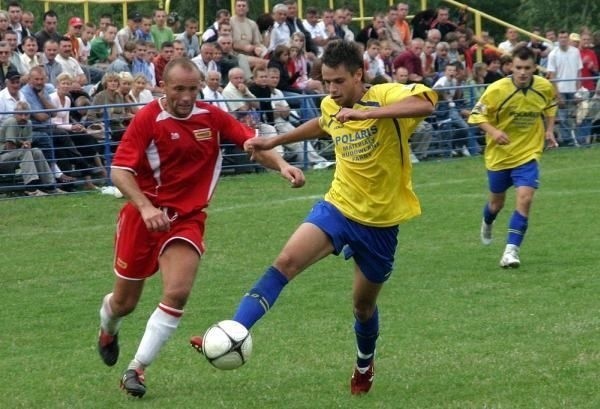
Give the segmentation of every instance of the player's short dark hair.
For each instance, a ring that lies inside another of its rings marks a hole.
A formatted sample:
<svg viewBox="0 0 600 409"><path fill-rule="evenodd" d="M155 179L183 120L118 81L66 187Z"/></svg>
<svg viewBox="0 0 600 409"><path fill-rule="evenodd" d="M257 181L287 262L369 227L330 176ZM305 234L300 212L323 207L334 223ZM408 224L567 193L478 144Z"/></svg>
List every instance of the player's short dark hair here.
<svg viewBox="0 0 600 409"><path fill-rule="evenodd" d="M322 59L322 64L332 68L336 68L342 65L351 73L355 73L359 69L363 69L363 58L361 50L357 44L358 43L341 40L335 40L328 43L325 49Z"/></svg>
<svg viewBox="0 0 600 409"><path fill-rule="evenodd" d="M531 48L524 45L520 45L515 48L512 52L512 58L518 58L522 60L526 60L530 59L534 61L536 60L535 54Z"/></svg>

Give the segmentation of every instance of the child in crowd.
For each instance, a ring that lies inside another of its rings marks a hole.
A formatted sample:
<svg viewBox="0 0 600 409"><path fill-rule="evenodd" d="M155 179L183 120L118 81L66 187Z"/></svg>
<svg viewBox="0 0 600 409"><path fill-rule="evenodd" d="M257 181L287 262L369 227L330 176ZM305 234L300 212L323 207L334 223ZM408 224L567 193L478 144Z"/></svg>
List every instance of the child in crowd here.
<svg viewBox="0 0 600 409"><path fill-rule="evenodd" d="M383 63L385 73L388 77L392 78L394 74L392 53L393 51L390 41L386 40L380 40L380 49L379 56Z"/></svg>
<svg viewBox="0 0 600 409"><path fill-rule="evenodd" d="M379 56L380 50L380 42L376 39L369 39L366 45L366 49L363 54L364 67L365 73L365 81L370 83L374 81L376 78L381 77L385 78L386 82L391 82L391 77L386 74L383 61Z"/></svg>

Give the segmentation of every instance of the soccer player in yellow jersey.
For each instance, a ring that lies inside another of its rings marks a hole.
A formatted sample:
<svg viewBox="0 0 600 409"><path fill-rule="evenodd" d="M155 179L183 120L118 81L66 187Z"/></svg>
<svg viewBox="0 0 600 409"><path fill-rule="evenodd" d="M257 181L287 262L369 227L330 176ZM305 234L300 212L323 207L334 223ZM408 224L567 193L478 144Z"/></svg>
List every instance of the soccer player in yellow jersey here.
<svg viewBox="0 0 600 409"><path fill-rule="evenodd" d="M488 87L472 111L468 122L479 126L486 134L485 162L488 176L489 198L484 208L480 233L483 244L487 245L491 243L493 222L504 205L508 188L513 185L516 190L516 208L509 221L507 243L499 265L504 268L518 268L520 264L519 252L521 244L528 226L528 218L535 191L539 184L539 174L538 163L544 147L553 148L558 146L554 136L554 127L557 104L555 88L548 80L534 74L536 69L535 55L530 48L522 46L513 50L513 75L495 82Z"/></svg>
<svg viewBox="0 0 600 409"><path fill-rule="evenodd" d="M279 145L313 139L326 133L333 138L337 162L332 184L324 199L315 205L305 220L293 234L275 261L242 300L233 318L249 328L269 310L287 283L308 267L330 254L338 255L343 251L346 259L352 257L354 262L353 302L357 345L357 363L351 382L351 394L368 393L373 380L373 362L379 329L377 299L383 284L391 274L397 242L398 224L421 214L419 203L412 189L409 138L421 120L432 113L437 99L437 93L422 85L381 84L367 89L363 83L363 63L361 51L355 43L338 40L328 44L323 56L323 78L329 94L321 103L321 118L316 118L287 133L270 138L253 138L245 144L246 151L255 152L271 149ZM197 348L201 345L201 339L195 336L190 342Z"/></svg>

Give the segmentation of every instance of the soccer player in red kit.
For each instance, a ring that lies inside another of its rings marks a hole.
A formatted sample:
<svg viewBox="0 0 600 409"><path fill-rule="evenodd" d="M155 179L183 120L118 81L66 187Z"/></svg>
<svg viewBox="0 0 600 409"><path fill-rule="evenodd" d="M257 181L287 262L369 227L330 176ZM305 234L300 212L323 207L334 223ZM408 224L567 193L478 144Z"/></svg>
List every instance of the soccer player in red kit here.
<svg viewBox="0 0 600 409"><path fill-rule="evenodd" d="M148 104L136 114L119 145L111 167L113 183L129 199L119 214L115 238L114 271L116 275L113 291L104 297L100 311L100 331L97 348L105 365L112 366L117 362L119 353L118 336L122 319L134 310L141 296L145 280L160 270L162 274L163 292L159 305L150 317L134 358L129 364L121 379L121 387L130 395L141 397L145 394L144 369L154 361L159 351L177 327L183 314L183 309L193 286L200 257L204 251L203 235L207 208L220 174L221 156L220 142L225 139L243 148L246 141L255 136L255 131L248 128L220 109L196 100L199 91L200 73L195 64L187 59L180 58L169 62L165 68L163 81L165 96ZM304 185L304 176L301 170L290 165L272 150L254 158L264 166L278 171L296 187Z"/></svg>

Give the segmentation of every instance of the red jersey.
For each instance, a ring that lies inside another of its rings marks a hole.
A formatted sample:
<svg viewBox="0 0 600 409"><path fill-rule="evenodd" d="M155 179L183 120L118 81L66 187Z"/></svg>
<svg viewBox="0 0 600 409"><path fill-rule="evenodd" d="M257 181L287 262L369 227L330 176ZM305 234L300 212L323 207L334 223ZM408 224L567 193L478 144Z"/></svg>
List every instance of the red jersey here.
<svg viewBox="0 0 600 409"><path fill-rule="evenodd" d="M188 118L177 118L165 111L160 104L161 99L148 104L136 114L124 135L115 154L111 167L132 171L140 188L155 206L165 208L181 216L207 207L220 175L222 159L220 141L225 140L241 147L246 140L256 135L256 131L240 123L229 114L214 106L198 101Z"/></svg>

